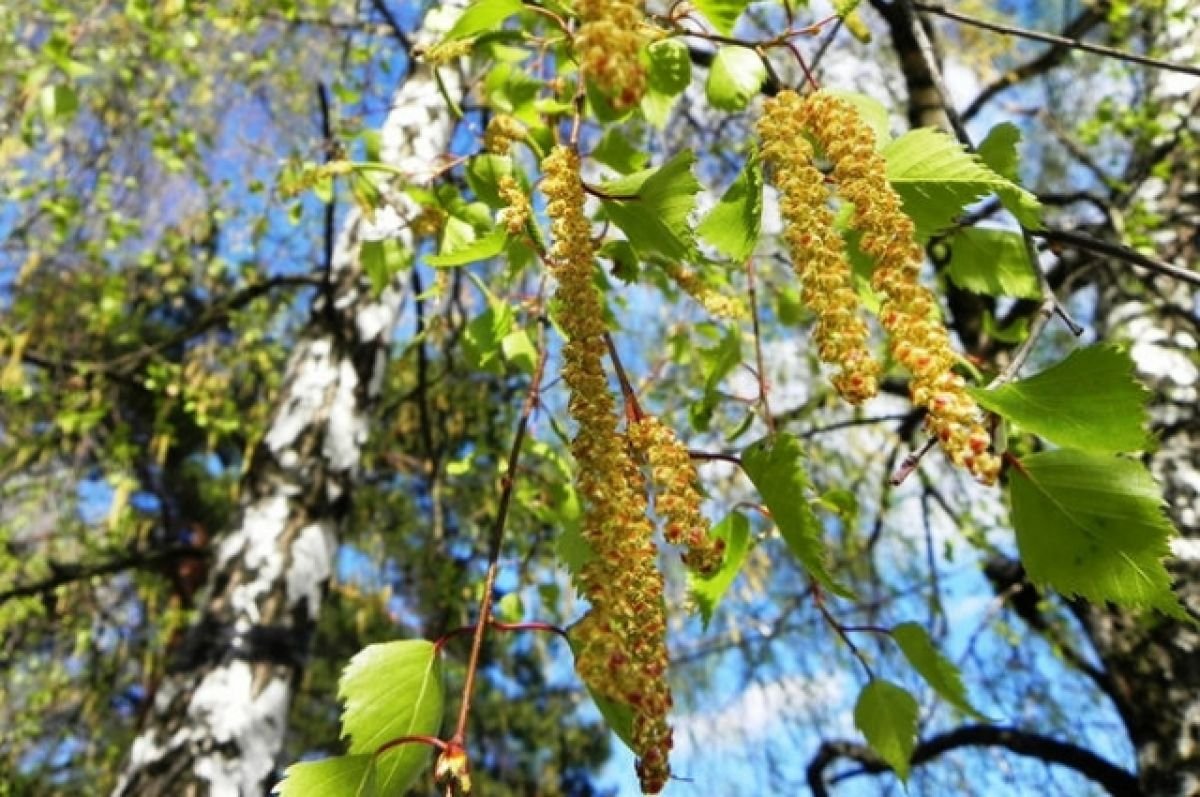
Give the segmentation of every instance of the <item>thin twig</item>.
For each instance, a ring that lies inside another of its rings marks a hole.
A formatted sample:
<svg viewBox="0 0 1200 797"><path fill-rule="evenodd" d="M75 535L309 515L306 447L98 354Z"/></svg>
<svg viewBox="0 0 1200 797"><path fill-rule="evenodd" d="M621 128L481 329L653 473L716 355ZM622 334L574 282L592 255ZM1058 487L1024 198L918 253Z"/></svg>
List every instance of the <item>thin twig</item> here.
<svg viewBox="0 0 1200 797"><path fill-rule="evenodd" d="M1044 229L1031 231L1032 235L1054 243L1064 243L1085 250L1107 255L1196 286L1200 286L1200 273L1143 254L1129 247L1101 240L1079 233L1063 230Z"/></svg>
<svg viewBox="0 0 1200 797"><path fill-rule="evenodd" d="M624 401L626 415L629 420L636 422L641 420L646 416L638 400L636 392L627 376L610 333L605 332L604 339L612 362L614 366Z"/></svg>
<svg viewBox="0 0 1200 797"><path fill-rule="evenodd" d="M761 342L760 320L757 305L756 271L753 258L747 258L745 265L748 283L748 294L753 330L756 364L756 373L758 385L758 403L768 430L773 435L776 431L775 419L769 408L769 386L766 375Z"/></svg>
<svg viewBox="0 0 1200 797"><path fill-rule="evenodd" d="M1184 64L1179 64L1066 37L988 21L947 9L943 5L912 2L912 6L919 10L953 20L960 23L1002 34L1063 46L1112 58L1168 71L1200 76L1200 67Z"/></svg>
<svg viewBox="0 0 1200 797"><path fill-rule="evenodd" d="M459 714L455 731L450 741L451 745L464 745L474 687L484 638L490 622L494 587L499 568L499 559L508 512L515 486L515 478L519 464L522 446L533 410L537 403L547 357L547 347L545 343L545 322L543 318L539 322L538 345L538 357L531 383L523 404L507 462L507 468L501 480L502 488L496 517L489 540L488 566L480 602L479 617L468 662Z"/></svg>

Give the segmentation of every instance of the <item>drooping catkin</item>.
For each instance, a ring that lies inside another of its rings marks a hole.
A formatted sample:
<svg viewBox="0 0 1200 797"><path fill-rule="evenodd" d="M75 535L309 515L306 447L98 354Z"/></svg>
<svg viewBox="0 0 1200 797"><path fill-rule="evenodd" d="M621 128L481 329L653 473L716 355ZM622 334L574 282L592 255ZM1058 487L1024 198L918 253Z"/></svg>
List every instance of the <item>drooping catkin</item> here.
<svg viewBox="0 0 1200 797"><path fill-rule="evenodd" d="M585 505L581 532L595 554L579 572L580 585L593 608L572 630L578 674L595 693L633 708L632 739L644 792L660 792L669 776L668 758L673 737L666 719L672 703L666 680L667 647L663 579L658 570L644 482L625 438L617 432L618 418L603 366L605 349L602 299L593 281L594 249L587 220L577 152L559 145L543 162L543 185L554 241L550 257L557 282L558 320L566 336L562 374L569 390L568 411L579 426L571 447L579 470L578 489Z"/></svg>
<svg viewBox="0 0 1200 797"><path fill-rule="evenodd" d="M504 225L509 234L513 236L519 236L523 234L531 217L532 211L529 199L520 186L517 180L511 175L504 175L500 180L498 186L498 193L501 199L505 201L506 207L500 211L499 218L500 223Z"/></svg>
<svg viewBox="0 0 1200 797"><path fill-rule="evenodd" d="M712 575L721 566L725 541L709 536L709 523L701 512L702 497L697 486L698 475L686 448L681 444L673 430L654 417L647 415L630 424L628 435L634 449L647 463L656 495L655 508L664 521L664 536L671 544L685 548L683 563L703 576Z"/></svg>
<svg viewBox="0 0 1200 797"><path fill-rule="evenodd" d="M707 285L696 272L692 271L677 263L664 264L663 269L681 290L697 302L713 317L739 321L748 317L747 308L738 297L728 295Z"/></svg>
<svg viewBox="0 0 1200 797"><path fill-rule="evenodd" d="M858 314L859 302L852 284L851 271L841 237L834 228L823 176L813 165L813 149L803 135L800 112L801 100L794 91L785 91L764 103L764 113L758 123L764 159L771 168L774 182L780 193L780 210L785 222L784 236L789 248L794 268L802 283L802 300L818 316L814 335L820 359L841 369L832 381L839 394L852 404L859 404L877 394L879 366L868 350L868 331L865 321Z"/></svg>
<svg viewBox="0 0 1200 797"><path fill-rule="evenodd" d="M892 353L912 374L910 392L913 403L928 408L927 424L953 463L970 471L981 483L992 484L998 476L1001 461L989 451L990 436L980 420L980 409L967 392L965 380L952 370L957 358L944 325L938 317L936 296L918 281L924 252L916 241L914 225L902 209L901 199L887 180L885 159L876 152L873 132L851 103L826 92L817 92L807 96L800 107L800 120L819 142L834 166L832 175L838 195L855 206L851 224L862 232L861 248L877 262L871 284L884 298L878 317L888 335Z"/></svg>
<svg viewBox="0 0 1200 797"><path fill-rule="evenodd" d="M487 152L498 155L508 155L514 142L525 140L528 133L525 127L515 118L507 114L497 114L490 119L484 131L484 147Z"/></svg>
<svg viewBox="0 0 1200 797"><path fill-rule="evenodd" d="M640 102L646 88L646 73L638 54L647 39L642 31L645 20L644 2L637 0L579 0L575 7L582 22L574 40L583 74L593 80L618 109L630 108Z"/></svg>

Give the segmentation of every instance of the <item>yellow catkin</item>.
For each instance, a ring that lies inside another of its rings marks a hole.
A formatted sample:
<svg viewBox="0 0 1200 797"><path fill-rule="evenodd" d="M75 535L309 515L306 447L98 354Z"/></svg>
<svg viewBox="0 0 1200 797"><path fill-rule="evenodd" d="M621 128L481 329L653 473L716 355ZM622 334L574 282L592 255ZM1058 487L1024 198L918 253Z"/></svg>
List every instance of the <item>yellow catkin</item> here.
<svg viewBox="0 0 1200 797"><path fill-rule="evenodd" d="M498 195L506 202L507 206L500 211L499 220L506 228L511 236L519 236L524 233L532 212L529 199L513 176L505 174L500 180L498 187Z"/></svg>
<svg viewBox="0 0 1200 797"><path fill-rule="evenodd" d="M670 544L685 547L684 563L702 576L710 576L721 566L725 541L709 536L709 523L700 511L702 497L698 488L698 475L687 451L672 430L655 417L648 415L630 425L628 436L636 452L646 461L656 494L655 509L664 521L664 536Z"/></svg>
<svg viewBox="0 0 1200 797"><path fill-rule="evenodd" d="M445 64L470 54L474 45L474 39L468 38L436 43L420 56L427 62L434 65Z"/></svg>
<svg viewBox="0 0 1200 797"><path fill-rule="evenodd" d="M822 146L834 167L832 175L840 197L854 204L853 226L862 231L861 248L876 261L871 286L884 297L878 317L888 335L893 356L912 373L910 392L914 404L928 408L927 426L937 438L951 461L971 472L981 482L992 485L998 476L1001 461L989 451L990 436L982 424L980 410L966 390L965 380L952 369L957 359L946 328L938 316L936 296L918 280L925 254L915 239L914 223L903 213L901 200L886 178L886 161L876 152L874 134L851 103L823 91L807 96L801 108L802 121Z"/></svg>
<svg viewBox="0 0 1200 797"><path fill-rule="evenodd" d="M484 133L484 148L490 153L498 155L508 155L513 143L524 140L527 135L527 130L518 120L508 114L497 114L490 119Z"/></svg>
<svg viewBox="0 0 1200 797"><path fill-rule="evenodd" d="M764 113L758 123L764 160L772 167L773 181L780 193L780 208L785 224L784 234L796 272L802 283L802 300L818 316L814 335L820 359L841 369L832 381L839 394L852 404L859 404L877 394L879 366L867 349L868 331L865 321L858 314L859 305L842 239L835 229L822 173L813 166L813 149L803 135L800 116L801 99L795 92L785 91L764 103Z"/></svg>
<svg viewBox="0 0 1200 797"><path fill-rule="evenodd" d="M617 431L618 415L602 362L606 351L602 300L593 280L595 251L586 214L578 154L560 145L543 161L543 185L554 242L549 256L558 285L555 298L560 309L558 320L566 336L562 374L569 391L568 411L579 427L571 447L579 470L578 489L584 504L582 533L595 555L582 567L578 580L593 608L571 632L577 644L576 667L581 677L595 693L633 708L632 740L643 790L648 794L661 791L669 775L668 757L673 737L666 720L672 701L665 678L667 657L663 579L658 570L644 482L626 441Z"/></svg>
<svg viewBox="0 0 1200 797"><path fill-rule="evenodd" d="M646 88L646 74L638 54L648 39L644 32L645 16L644 3L636 0L579 0L576 7L581 23L575 38L575 45L582 71L609 97L616 108L621 109L632 107L640 102Z"/></svg>
<svg viewBox="0 0 1200 797"><path fill-rule="evenodd" d="M740 320L749 316L745 306L738 297L727 295L705 284L698 274L676 263L669 263L663 267L668 276L689 296L697 302L712 316L732 320Z"/></svg>

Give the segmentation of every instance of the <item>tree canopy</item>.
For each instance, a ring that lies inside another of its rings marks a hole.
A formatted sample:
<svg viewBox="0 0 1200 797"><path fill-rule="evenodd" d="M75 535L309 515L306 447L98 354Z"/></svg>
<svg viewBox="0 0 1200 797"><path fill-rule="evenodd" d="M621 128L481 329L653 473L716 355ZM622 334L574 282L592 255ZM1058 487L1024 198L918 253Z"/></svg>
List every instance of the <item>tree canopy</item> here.
<svg viewBox="0 0 1200 797"><path fill-rule="evenodd" d="M0 242L0 794L241 795L733 793L1188 794L1200 788L1200 541L1200 293L1200 28L1186 0L988 3L557 0L29 1L0 10Z"/></svg>

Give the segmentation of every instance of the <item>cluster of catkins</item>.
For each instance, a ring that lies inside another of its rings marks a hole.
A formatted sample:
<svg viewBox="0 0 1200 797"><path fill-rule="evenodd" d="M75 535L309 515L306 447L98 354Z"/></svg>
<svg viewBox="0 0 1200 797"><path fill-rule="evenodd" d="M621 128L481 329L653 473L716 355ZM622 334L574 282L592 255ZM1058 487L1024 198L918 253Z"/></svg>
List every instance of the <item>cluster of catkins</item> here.
<svg viewBox="0 0 1200 797"><path fill-rule="evenodd" d="M646 90L646 73L638 54L646 41L644 3L637 0L579 0L575 7L582 23L575 37L575 48L579 56L581 70L608 96L617 109L631 108L639 103Z"/></svg>
<svg viewBox="0 0 1200 797"><path fill-rule="evenodd" d="M645 483L639 459L647 464L658 498L658 512L666 521L666 538L686 547L685 562L702 573L711 573L721 564L722 542L709 537L699 506L695 472L685 449L668 429L647 417L631 424L627 435L620 432L616 405L603 365L606 349L602 298L593 281L595 250L584 206L579 157L573 149L559 145L543 161L543 185L554 241L550 259L557 282L558 320L566 336L562 376L569 390L568 411L579 427L571 447L579 470L578 487L584 506L582 533L594 553L579 574L579 583L592 608L572 630L578 674L596 695L632 708L631 743L638 757L638 775L645 793L658 793L668 780L672 732L666 718L673 702L666 680L667 662L665 607Z"/></svg>
<svg viewBox="0 0 1200 797"><path fill-rule="evenodd" d="M928 409L927 424L953 463L969 470L981 483L995 483L1001 461L989 451L990 436L980 421L980 410L966 390L965 380L953 370L956 359L946 328L940 320L934 295L918 281L924 252L915 239L914 223L902 212L901 200L887 180L885 161L876 151L874 134L851 103L821 90L803 98L789 90L766 102L759 126L765 160L773 169L792 258L803 285L803 299L817 314L816 340L821 359L840 368L833 384L848 401L858 404L876 393L879 367L867 350L867 327L857 312L857 302L841 237L834 229L824 177L813 165L813 149L806 136L817 142L834 168L830 176L837 195L854 206L851 224L862 233L861 248L876 261L871 286L883 297L878 317L889 339L892 354L912 375L910 391L913 403Z"/></svg>

